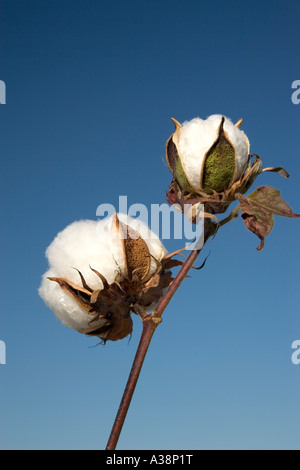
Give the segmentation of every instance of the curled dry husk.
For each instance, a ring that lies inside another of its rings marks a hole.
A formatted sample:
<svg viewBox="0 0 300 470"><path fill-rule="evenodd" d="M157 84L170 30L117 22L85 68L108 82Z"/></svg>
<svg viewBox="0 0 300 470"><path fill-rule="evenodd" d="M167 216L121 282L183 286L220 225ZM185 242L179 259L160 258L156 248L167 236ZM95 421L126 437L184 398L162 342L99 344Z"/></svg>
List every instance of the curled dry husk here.
<svg viewBox="0 0 300 470"><path fill-rule="evenodd" d="M132 333L132 325L131 312L139 313L143 312L158 302L162 296L164 291L172 281L172 276L170 271L172 267L182 265L181 261L175 260L166 255L161 259L157 260L153 258L146 242L134 228L120 221L118 215L114 214L111 227L116 242L121 244L124 261L122 268L115 265L111 268L115 271L115 278L110 284L103 274L91 266L89 268L99 280L98 288L90 286L81 272L75 267L78 274L78 283L75 283L64 277L50 276L44 280L44 286L46 281L57 283L64 292L77 303L80 314L85 313L89 318L84 327L73 327L78 331L87 335L99 337L103 342L119 340ZM48 304L47 295L43 286L41 295ZM153 260L156 265L153 271Z"/></svg>
<svg viewBox="0 0 300 470"><path fill-rule="evenodd" d="M219 126L216 132L216 136L209 146L205 142L207 150L203 152L200 137L199 154L198 167L194 157L193 165L189 165L193 157L189 155L189 143L186 144L187 152L184 156L181 143L183 127L177 120L172 119L175 125L175 131L168 140L166 146L166 157L169 168L173 175L173 179L168 191L167 199L170 204L176 204L183 211L186 204L192 205L205 204L205 215L211 214L224 213L232 202L237 199L237 194L245 194L251 186L259 174L265 171L276 171L287 177L287 172L282 168L268 168L262 171L262 162L259 156L249 154L250 145L247 137L240 129L242 122L242 118L234 125L224 117L220 116ZM224 129L226 121L228 132ZM216 119L218 115L210 117Z"/></svg>

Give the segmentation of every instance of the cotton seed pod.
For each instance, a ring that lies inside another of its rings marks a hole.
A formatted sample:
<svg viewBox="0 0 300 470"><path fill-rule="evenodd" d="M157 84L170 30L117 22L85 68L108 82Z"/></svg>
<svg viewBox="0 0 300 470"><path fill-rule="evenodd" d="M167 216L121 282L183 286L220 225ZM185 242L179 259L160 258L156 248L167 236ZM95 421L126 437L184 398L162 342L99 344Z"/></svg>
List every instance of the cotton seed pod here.
<svg viewBox="0 0 300 470"><path fill-rule="evenodd" d="M152 307L157 303L172 280L168 266L172 266L171 260L166 257L166 250L158 238L145 224L121 214L99 222L90 220L75 222L59 233L47 250L46 255L49 262L49 269L43 277L39 292L40 296L63 324L81 333L99 337L102 341L122 339L132 332L132 322L130 314L142 308L144 311Z"/></svg>
<svg viewBox="0 0 300 470"><path fill-rule="evenodd" d="M247 166L250 146L248 138L240 128L242 119L235 126L229 119L219 115L214 115L204 120L196 118L182 125L173 118L176 130L167 142L166 151L166 156L169 167L176 181L181 189L191 193L208 192L223 192L241 177Z"/></svg>
<svg viewBox="0 0 300 470"><path fill-rule="evenodd" d="M262 170L262 162L259 156L249 154L250 146L248 138L240 128L242 123L242 118L234 125L229 119L221 115L214 115L204 120L197 118L182 124L172 118L175 125L175 131L168 140L166 146L166 159L173 176L167 195L168 202L186 214L186 204L193 207L191 213L195 212L197 205L204 205L204 218L215 218L214 214L224 213L232 202L236 200L240 194L245 194L251 186L259 174L265 171L278 172L287 177L287 172L281 167ZM197 219L193 219L192 223L197 223Z"/></svg>

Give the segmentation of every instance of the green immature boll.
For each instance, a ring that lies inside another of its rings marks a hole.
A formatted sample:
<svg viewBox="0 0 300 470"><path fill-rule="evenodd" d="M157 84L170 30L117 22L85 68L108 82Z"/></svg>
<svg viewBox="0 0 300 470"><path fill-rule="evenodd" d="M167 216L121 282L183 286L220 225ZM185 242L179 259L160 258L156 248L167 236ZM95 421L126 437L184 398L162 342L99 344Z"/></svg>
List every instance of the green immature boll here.
<svg viewBox="0 0 300 470"><path fill-rule="evenodd" d="M229 119L219 115L214 115L204 120L197 118L187 122L182 125L174 119L175 131L168 141L166 151L168 164L175 181L183 191L193 194L217 192L221 193L227 190L237 181L241 178L249 161L249 141L244 132L240 130L241 120L235 125Z"/></svg>

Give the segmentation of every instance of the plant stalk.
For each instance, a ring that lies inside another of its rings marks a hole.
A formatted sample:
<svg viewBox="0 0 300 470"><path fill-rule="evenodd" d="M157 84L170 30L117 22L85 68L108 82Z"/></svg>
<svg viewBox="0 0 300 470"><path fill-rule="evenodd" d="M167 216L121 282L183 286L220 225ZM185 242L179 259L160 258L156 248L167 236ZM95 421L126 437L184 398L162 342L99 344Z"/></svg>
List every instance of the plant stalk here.
<svg viewBox="0 0 300 470"><path fill-rule="evenodd" d="M178 274L152 314L143 314L143 328L142 333L136 354L128 380L124 392L114 424L107 444L106 450L115 450L130 404L145 358L147 352L153 335L156 328L161 321L161 317L165 309L197 257L201 250L196 250L191 252L189 256Z"/></svg>
<svg viewBox="0 0 300 470"><path fill-rule="evenodd" d="M152 319L152 315L145 314L143 321L143 328L142 333L137 351L127 383L111 433L107 445L106 450L113 450L115 449L124 423L131 401L142 367L145 357L155 330L159 322Z"/></svg>
<svg viewBox="0 0 300 470"><path fill-rule="evenodd" d="M216 233L218 226L212 223L208 219L205 223L204 241L203 246L198 249L192 251L185 262L172 283L167 290L152 314L148 314L144 312L140 315L143 322L143 328L142 333L134 361L132 367L115 420L106 448L106 450L115 450L116 446L118 442L131 401L152 337L157 327L162 321L161 316L180 285L186 277L188 272L194 263L208 239ZM238 212L235 209L219 226L224 225L235 218Z"/></svg>

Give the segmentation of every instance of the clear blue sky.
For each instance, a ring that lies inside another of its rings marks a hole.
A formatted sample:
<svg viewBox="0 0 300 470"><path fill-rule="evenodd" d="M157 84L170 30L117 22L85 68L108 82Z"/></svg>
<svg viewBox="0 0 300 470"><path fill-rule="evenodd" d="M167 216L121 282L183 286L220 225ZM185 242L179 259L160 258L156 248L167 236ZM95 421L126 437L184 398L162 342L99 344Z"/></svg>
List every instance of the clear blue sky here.
<svg viewBox="0 0 300 470"><path fill-rule="evenodd" d="M251 142L251 151L264 158L264 166L284 166L292 175L288 181L275 174L262 175L255 185L266 184L275 185L296 212L300 212L299 182L300 174L299 136L300 106L291 103L292 81L300 79L299 59L300 1L157 1L2 0L0 13L1 45L0 77L7 85L7 104L0 107L1 163L1 256L0 339L6 342L8 364L0 366L0 449L104 449L142 330L136 317L132 339L93 348L98 343L61 325L37 295L40 279L47 267L44 251L56 234L72 221L87 218L95 219L97 206L104 202L117 205L119 195L128 195L128 203L162 203L171 178L163 160L166 140L173 131L172 115L180 121L221 113L235 120L244 117L243 127ZM256 251L259 240L244 228L240 219L225 227L205 250L202 258L211 251L205 270L192 273L165 312L163 322L154 337L119 444L119 449L300 449L299 407L300 367L291 363L292 341L300 339L299 302L299 220L278 219L262 253ZM182 246L178 241L164 241L169 252Z"/></svg>

